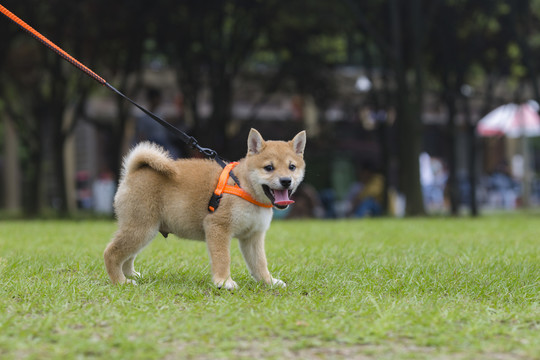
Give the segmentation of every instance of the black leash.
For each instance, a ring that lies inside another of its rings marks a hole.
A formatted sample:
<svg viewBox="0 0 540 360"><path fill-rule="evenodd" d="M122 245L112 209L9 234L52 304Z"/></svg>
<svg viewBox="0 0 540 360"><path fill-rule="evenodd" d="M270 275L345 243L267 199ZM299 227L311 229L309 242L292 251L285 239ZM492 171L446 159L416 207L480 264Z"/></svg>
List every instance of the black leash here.
<svg viewBox="0 0 540 360"><path fill-rule="evenodd" d="M130 98L125 95L107 82L102 85L104 85L111 90L123 98L142 111L179 138L192 149L195 149L207 157L207 158L215 160L223 169L227 164L218 154L215 150L208 148L201 147L193 136L187 134L143 107ZM239 187L240 183L237 177L231 172L230 175Z"/></svg>
<svg viewBox="0 0 540 360"><path fill-rule="evenodd" d="M186 144L192 148L197 150L208 158L215 160L223 169L228 164L218 155L216 151L208 148L201 147L195 138L188 135L168 122L154 114L138 104L111 85L107 81L77 60L55 44L0 4L0 12L26 31L36 39L67 61L99 83L105 86L129 102L142 111L179 138ZM231 171L230 175L239 187L241 185L238 179Z"/></svg>

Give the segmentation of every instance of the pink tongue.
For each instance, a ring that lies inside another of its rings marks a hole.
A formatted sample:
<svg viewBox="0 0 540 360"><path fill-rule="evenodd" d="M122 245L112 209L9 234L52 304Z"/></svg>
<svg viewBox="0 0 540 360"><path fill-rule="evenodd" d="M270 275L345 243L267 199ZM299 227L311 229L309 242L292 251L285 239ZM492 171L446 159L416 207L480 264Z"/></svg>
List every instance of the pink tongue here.
<svg viewBox="0 0 540 360"><path fill-rule="evenodd" d="M288 190L274 190L274 204L281 205L285 206L294 203L294 201L288 198Z"/></svg>

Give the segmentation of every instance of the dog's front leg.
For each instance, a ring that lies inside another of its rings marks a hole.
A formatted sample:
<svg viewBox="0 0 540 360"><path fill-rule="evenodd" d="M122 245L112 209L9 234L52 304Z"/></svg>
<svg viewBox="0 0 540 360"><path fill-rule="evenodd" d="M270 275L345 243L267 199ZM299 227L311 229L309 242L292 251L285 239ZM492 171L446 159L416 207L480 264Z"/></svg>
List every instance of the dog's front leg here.
<svg viewBox="0 0 540 360"><path fill-rule="evenodd" d="M247 266L251 274L256 281L262 281L269 285L284 287L287 285L282 281L272 277L268 269L264 246L265 233L258 233L256 235L239 239L240 248Z"/></svg>
<svg viewBox="0 0 540 360"><path fill-rule="evenodd" d="M232 290L238 288L238 286L235 281L233 281L230 275L230 248L231 236L225 233L222 228L215 226L217 227L206 227L206 241L210 259L211 269L213 283L219 288L223 288L228 290Z"/></svg>

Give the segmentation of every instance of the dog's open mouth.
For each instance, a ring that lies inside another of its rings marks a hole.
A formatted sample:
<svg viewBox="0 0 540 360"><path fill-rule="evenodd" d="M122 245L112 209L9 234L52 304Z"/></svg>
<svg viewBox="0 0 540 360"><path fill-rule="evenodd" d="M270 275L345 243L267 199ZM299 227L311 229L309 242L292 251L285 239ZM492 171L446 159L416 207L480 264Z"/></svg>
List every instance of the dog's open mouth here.
<svg viewBox="0 0 540 360"><path fill-rule="evenodd" d="M283 190L271 189L268 185L263 185L263 189L266 195L271 201L273 205L279 209L284 209L291 204L295 202L289 198L292 192L293 191L285 189Z"/></svg>

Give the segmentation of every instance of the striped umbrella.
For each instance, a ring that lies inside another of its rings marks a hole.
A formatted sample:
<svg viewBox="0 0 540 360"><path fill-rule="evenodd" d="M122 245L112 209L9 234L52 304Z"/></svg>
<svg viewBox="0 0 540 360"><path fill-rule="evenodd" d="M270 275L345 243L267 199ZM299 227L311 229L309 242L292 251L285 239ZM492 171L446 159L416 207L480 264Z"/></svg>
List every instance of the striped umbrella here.
<svg viewBox="0 0 540 360"><path fill-rule="evenodd" d="M540 136L540 116L538 115L539 105L536 101L530 100L522 104L511 103L498 107L489 113L478 122L477 127L477 131L480 136L505 136L513 138Z"/></svg>
<svg viewBox="0 0 540 360"><path fill-rule="evenodd" d="M522 200L524 208L529 206L533 173L531 168L533 155L530 150L528 144L528 138L533 137L540 136L540 116L538 115L539 105L536 101L530 100L521 104L510 103L496 108L480 120L477 125L477 133L481 136L506 136L512 138L522 138L522 154L524 163L523 188Z"/></svg>

